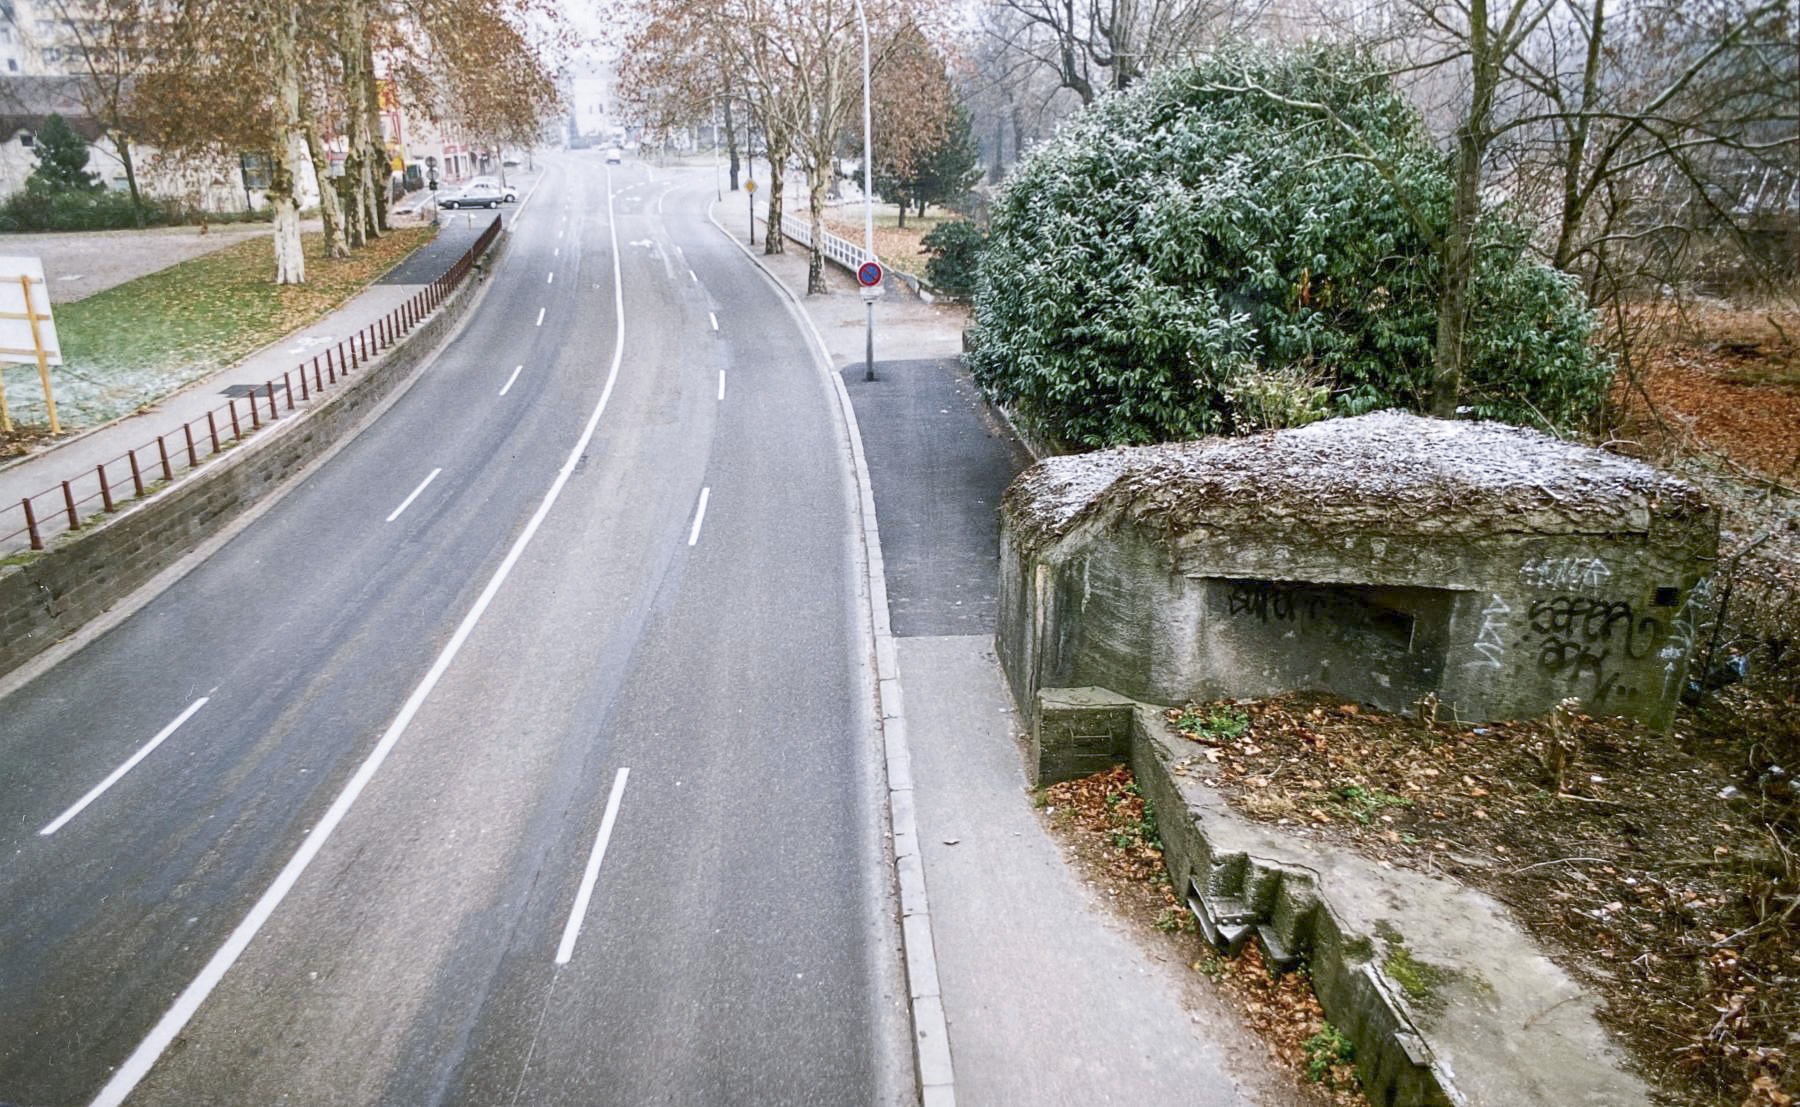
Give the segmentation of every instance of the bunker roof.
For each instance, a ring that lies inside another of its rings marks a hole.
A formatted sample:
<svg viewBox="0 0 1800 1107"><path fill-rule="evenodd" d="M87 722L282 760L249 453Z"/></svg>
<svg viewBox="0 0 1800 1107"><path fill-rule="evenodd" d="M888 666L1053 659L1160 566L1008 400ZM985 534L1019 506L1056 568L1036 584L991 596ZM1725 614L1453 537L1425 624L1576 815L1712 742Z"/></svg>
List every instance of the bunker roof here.
<svg viewBox="0 0 1800 1107"><path fill-rule="evenodd" d="M1025 472L1007 492L1004 509L1018 536L1030 545L1052 542L1090 520L1126 513L1172 537L1197 528L1284 529L1296 525L1323 532L1355 531L1404 537L1488 533L1565 534L1646 533L1658 517L1685 518L1711 511L1698 489L1647 464L1519 427L1489 422L1448 421L1389 411L1244 437L1108 450L1046 459Z"/></svg>

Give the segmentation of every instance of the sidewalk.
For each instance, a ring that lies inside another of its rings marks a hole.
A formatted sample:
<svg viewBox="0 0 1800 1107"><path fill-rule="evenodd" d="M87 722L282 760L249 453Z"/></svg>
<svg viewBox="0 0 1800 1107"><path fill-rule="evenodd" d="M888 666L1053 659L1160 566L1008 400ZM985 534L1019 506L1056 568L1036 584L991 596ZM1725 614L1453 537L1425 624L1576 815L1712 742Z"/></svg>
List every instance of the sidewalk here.
<svg viewBox="0 0 1800 1107"><path fill-rule="evenodd" d="M962 316L958 309L891 292L875 305L876 382L864 380L864 309L849 275L831 267L832 293L805 298L806 254L791 242L786 256L756 256L801 302L822 335L852 400L871 474L910 742L914 801L958 1099L969 1104L1179 1103L1205 1105L1291 1103L1291 1085L1270 1075L1265 1048L1217 998L1145 948L1065 858L1030 803L1017 714L993 652L999 494L1030 458L994 420L960 364Z"/></svg>
<svg viewBox="0 0 1800 1107"><path fill-rule="evenodd" d="M444 273L496 216L511 221L518 204L493 211L443 212L437 237L393 270L322 319L259 350L238 363L195 382L140 411L60 441L51 447L0 464L0 536L20 526L20 500L56 490L55 502L61 504L60 482L68 480L77 502L98 494L97 466L107 465L109 482L117 486L126 470L121 464L129 450L137 450L141 459L154 457L157 436L172 434L179 440L182 425L224 405L229 397L240 397L272 380L277 382L281 416L287 416L287 399L278 385L285 373L383 318ZM44 537L64 532L68 520L57 510L44 511L45 498L34 504ZM23 535L10 539L0 538L0 558L26 548Z"/></svg>

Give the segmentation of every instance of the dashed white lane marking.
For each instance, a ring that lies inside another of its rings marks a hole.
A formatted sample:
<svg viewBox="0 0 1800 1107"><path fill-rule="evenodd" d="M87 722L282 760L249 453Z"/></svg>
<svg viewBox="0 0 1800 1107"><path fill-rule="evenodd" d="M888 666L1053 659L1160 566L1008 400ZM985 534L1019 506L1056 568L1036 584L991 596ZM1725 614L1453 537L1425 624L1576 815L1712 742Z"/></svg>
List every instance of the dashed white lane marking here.
<svg viewBox="0 0 1800 1107"><path fill-rule="evenodd" d="M546 308L541 308L535 325L541 326L545 318Z"/></svg>
<svg viewBox="0 0 1800 1107"><path fill-rule="evenodd" d="M622 280L609 175L608 224L611 237L615 317L615 346L607 381L583 429L539 505L439 655L350 780L249 912L94 1098L90 1107L119 1107L174 1041L285 899L369 784L455 659L555 505L582 455L587 451L616 386L623 356L625 333Z"/></svg>
<svg viewBox="0 0 1800 1107"><path fill-rule="evenodd" d="M621 768L617 773L569 918L566 924L554 958L554 963L560 965L569 963L583 923L606 849L609 842L629 773L629 768Z"/></svg>
<svg viewBox="0 0 1800 1107"><path fill-rule="evenodd" d="M710 496L710 487L703 488L699 500L688 543L690 547L695 546L700 535Z"/></svg>
<svg viewBox="0 0 1800 1107"><path fill-rule="evenodd" d="M691 269L688 270L691 280L696 284L698 279L694 271Z"/></svg>
<svg viewBox="0 0 1800 1107"><path fill-rule="evenodd" d="M718 400L723 401L725 397L725 371L721 369L719 374L718 395Z"/></svg>
<svg viewBox="0 0 1800 1107"><path fill-rule="evenodd" d="M499 392L499 396L505 396L522 371L523 365L518 365L509 377L506 383Z"/></svg>
<svg viewBox="0 0 1800 1107"><path fill-rule="evenodd" d="M719 330L715 312L709 312L709 321L711 325L711 329L715 331Z"/></svg>
<svg viewBox="0 0 1800 1107"><path fill-rule="evenodd" d="M554 271L550 271L547 276L547 284L552 284L554 280Z"/></svg>
<svg viewBox="0 0 1800 1107"><path fill-rule="evenodd" d="M142 747L72 806L38 832L40 836L49 836L54 834L122 778L177 730L202 707L208 702L209 697L200 697Z"/></svg>
<svg viewBox="0 0 1800 1107"><path fill-rule="evenodd" d="M560 257L560 247L553 248L553 257Z"/></svg>
<svg viewBox="0 0 1800 1107"><path fill-rule="evenodd" d="M442 468L434 468L427 476L394 510L384 521L391 523L396 520L440 473Z"/></svg>

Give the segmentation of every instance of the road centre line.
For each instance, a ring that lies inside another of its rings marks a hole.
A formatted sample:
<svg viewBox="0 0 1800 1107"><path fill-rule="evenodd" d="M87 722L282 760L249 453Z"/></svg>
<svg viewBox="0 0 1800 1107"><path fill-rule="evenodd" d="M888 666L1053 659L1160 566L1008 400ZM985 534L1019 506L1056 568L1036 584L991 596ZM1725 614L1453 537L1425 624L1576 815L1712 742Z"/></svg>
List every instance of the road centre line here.
<svg viewBox="0 0 1800 1107"><path fill-rule="evenodd" d="M540 308L540 311L536 321L536 326L541 326L545 318L546 308Z"/></svg>
<svg viewBox="0 0 1800 1107"><path fill-rule="evenodd" d="M690 268L688 271L691 279L696 284L698 279L694 271Z"/></svg>
<svg viewBox="0 0 1800 1107"><path fill-rule="evenodd" d="M510 389L522 370L522 364L516 367L499 393L500 396L505 396Z"/></svg>
<svg viewBox="0 0 1800 1107"><path fill-rule="evenodd" d="M92 1101L92 1107L119 1107L167 1050L286 897L372 779L456 657L552 509L593 438L615 388L622 361L625 336L625 319L615 213L609 186L608 211L613 263L615 315L615 346L608 378L583 430L544 497L483 590L425 675L349 782L249 912Z"/></svg>
<svg viewBox="0 0 1800 1107"><path fill-rule="evenodd" d="M208 702L209 697L200 697L129 758L73 805L38 832L40 836L48 837L54 834L122 778L177 730L202 707Z"/></svg>
<svg viewBox="0 0 1800 1107"><path fill-rule="evenodd" d="M690 547L696 545L702 526L706 512L710 495L710 487L704 487L700 496L688 543Z"/></svg>
<svg viewBox="0 0 1800 1107"><path fill-rule="evenodd" d="M554 279L554 271L550 271L547 276L547 284L552 284Z"/></svg>
<svg viewBox="0 0 1800 1107"><path fill-rule="evenodd" d="M553 248L553 257L560 257L560 247L555 247L557 248Z"/></svg>
<svg viewBox="0 0 1800 1107"><path fill-rule="evenodd" d="M569 918L566 924L553 961L558 965L567 964L571 959L574 947L582 927L596 881L613 829L630 770L623 766L617 772L593 847L590 853Z"/></svg>
<svg viewBox="0 0 1800 1107"><path fill-rule="evenodd" d="M384 521L390 523L396 520L441 472L441 468L434 468L424 479L401 503Z"/></svg>
<svg viewBox="0 0 1800 1107"><path fill-rule="evenodd" d="M719 375L718 398L722 402L725 397L725 370L720 370Z"/></svg>
<svg viewBox="0 0 1800 1107"><path fill-rule="evenodd" d="M715 331L719 329L715 313L709 311L709 320L711 325L711 329Z"/></svg>

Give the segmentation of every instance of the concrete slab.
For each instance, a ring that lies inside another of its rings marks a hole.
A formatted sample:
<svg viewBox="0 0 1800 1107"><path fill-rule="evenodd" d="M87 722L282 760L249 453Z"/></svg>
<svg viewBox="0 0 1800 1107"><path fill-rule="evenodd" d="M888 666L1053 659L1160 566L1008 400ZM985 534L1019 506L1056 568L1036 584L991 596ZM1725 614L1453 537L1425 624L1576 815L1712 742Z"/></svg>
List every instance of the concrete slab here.
<svg viewBox="0 0 1800 1107"><path fill-rule="evenodd" d="M957 1096L968 1103L1100 1104L1165 1102L1209 1106L1290 1102L1279 1092L1260 1087L1267 1065L1261 1046L1207 993L1183 990L1182 966L1165 963L1143 948L1069 865L1024 796L1019 723L987 636L913 637L899 641L901 670L908 690L917 820L930 885L940 987L955 1057Z"/></svg>

